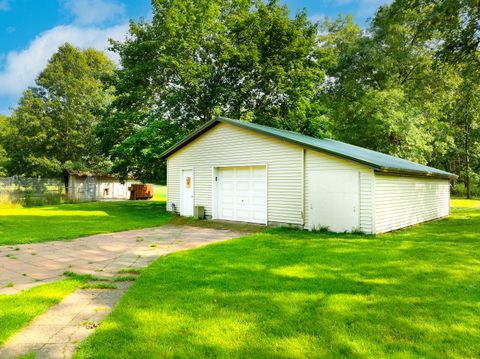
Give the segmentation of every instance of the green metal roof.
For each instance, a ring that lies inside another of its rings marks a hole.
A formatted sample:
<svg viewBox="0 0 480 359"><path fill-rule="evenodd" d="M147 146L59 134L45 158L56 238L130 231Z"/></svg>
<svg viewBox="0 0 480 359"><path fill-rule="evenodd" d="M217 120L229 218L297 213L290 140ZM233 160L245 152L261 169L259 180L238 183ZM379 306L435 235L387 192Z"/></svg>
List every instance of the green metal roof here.
<svg viewBox="0 0 480 359"><path fill-rule="evenodd" d="M235 120L221 117L218 117L206 123L206 124L167 150L162 154L162 158L166 158L204 133L219 123L226 123L270 136L300 145L300 146L346 159L371 168L378 172L395 173L422 176L428 176L446 178L456 178L457 176L451 173L382 153L330 139L321 139L308 136L295 132L283 130L239 120Z"/></svg>

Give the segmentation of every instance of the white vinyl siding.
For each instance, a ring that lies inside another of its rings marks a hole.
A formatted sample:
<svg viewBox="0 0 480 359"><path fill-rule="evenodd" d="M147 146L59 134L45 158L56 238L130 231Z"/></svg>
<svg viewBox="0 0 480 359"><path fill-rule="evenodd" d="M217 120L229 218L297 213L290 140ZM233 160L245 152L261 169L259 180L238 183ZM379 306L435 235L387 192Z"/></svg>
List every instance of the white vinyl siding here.
<svg viewBox="0 0 480 359"><path fill-rule="evenodd" d="M449 201L450 195L448 179L438 179L392 176L380 175L376 174L375 179L375 223L376 233L381 233L390 231L422 222L439 218L449 215Z"/></svg>
<svg viewBox="0 0 480 359"><path fill-rule="evenodd" d="M310 206L308 202L309 195L308 190L312 171L350 171L354 175L360 176L360 182L359 201L360 211L359 215L360 231L367 233L373 233L373 217L373 191L374 175L372 170L364 166L361 166L349 161L311 150L306 150L305 159L305 196L306 200L305 207L305 227L309 230L310 216Z"/></svg>
<svg viewBox="0 0 480 359"><path fill-rule="evenodd" d="M374 199L375 177L372 169L367 171L364 170L360 172L360 229L361 231L368 234L373 234L375 229L375 216Z"/></svg>
<svg viewBox="0 0 480 359"><path fill-rule="evenodd" d="M204 206L208 216L212 216L213 178L214 168L230 166L244 166L267 165L267 193L268 201L267 210L268 222L273 222L302 225L302 164L303 148L282 140L224 123L220 123L168 158L167 182L168 188L167 209L172 210L172 202L176 205L179 212L180 198L179 181L182 168L193 168L194 174L194 205Z"/></svg>

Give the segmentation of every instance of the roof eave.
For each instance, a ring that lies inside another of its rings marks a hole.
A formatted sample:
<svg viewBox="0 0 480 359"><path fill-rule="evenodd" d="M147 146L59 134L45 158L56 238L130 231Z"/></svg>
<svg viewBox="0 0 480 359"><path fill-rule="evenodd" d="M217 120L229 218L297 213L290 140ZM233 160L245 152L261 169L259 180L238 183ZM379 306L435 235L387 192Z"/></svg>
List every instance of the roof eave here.
<svg viewBox="0 0 480 359"><path fill-rule="evenodd" d="M419 171L402 169L388 168L379 168L374 170L376 172L384 174L402 175L420 177L429 177L448 179L454 179L458 178L458 176L454 174L448 173L442 174L444 173L439 173Z"/></svg>

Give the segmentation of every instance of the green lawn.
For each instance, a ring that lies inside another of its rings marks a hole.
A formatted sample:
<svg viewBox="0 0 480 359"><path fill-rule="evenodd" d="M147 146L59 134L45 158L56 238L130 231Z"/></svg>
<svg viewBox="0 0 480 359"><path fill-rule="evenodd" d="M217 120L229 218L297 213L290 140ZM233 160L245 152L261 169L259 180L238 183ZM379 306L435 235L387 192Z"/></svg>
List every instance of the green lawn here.
<svg viewBox="0 0 480 359"><path fill-rule="evenodd" d="M159 185L155 185L154 188L154 198L152 198L156 201L161 201L166 202L167 192L167 187L165 186Z"/></svg>
<svg viewBox="0 0 480 359"><path fill-rule="evenodd" d="M22 328L37 316L42 313L55 304L59 303L60 301L80 286L83 281L70 279L49 284L41 285L20 293L11 295L0 294L0 346L10 336Z"/></svg>
<svg viewBox="0 0 480 359"><path fill-rule="evenodd" d="M70 239L92 234L103 233L156 226L164 224L171 219L171 215L166 212L164 203L151 201L128 201L124 202L101 202L70 204L64 204L53 206L22 208L0 208L0 245L28 243L64 239Z"/></svg>
<svg viewBox="0 0 480 359"><path fill-rule="evenodd" d="M144 272L97 331L82 344L76 354L76 358L157 358L161 357L196 358L208 357L229 358L255 358L352 357L362 358L383 357L403 358L422 357L435 358L478 357L480 353L480 202L467 202L459 205L471 208L455 209L451 218L380 236L339 235L278 229L160 258Z"/></svg>

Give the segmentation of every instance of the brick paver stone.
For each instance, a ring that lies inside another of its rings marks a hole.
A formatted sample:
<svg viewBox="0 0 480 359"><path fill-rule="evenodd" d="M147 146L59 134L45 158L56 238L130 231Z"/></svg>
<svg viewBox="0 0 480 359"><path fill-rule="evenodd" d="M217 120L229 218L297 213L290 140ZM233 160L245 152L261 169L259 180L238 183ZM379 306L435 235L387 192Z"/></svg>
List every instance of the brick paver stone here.
<svg viewBox="0 0 480 359"><path fill-rule="evenodd" d="M91 274L107 278L115 276L120 269L130 267L144 267L160 256L170 253L240 236L238 232L188 226L168 226L90 236L70 241L64 241L8 246L0 246L0 294L11 294L37 285L62 279L64 271L70 271L81 274ZM70 358L79 342L93 332L95 327L112 309L131 283L115 283L118 288L105 290L79 289L33 321L26 327L9 339L0 349L0 358L12 358L34 352L37 359L46 358ZM13 281L14 286L6 286Z"/></svg>

